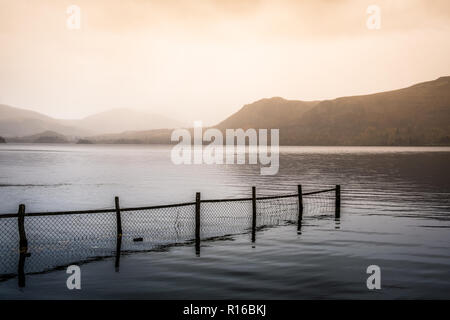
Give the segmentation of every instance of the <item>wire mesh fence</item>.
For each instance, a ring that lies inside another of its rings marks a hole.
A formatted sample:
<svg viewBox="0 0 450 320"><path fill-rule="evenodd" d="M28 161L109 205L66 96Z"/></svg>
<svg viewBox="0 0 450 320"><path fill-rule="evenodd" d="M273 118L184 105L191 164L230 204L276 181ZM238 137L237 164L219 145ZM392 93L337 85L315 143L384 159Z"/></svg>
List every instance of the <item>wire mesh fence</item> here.
<svg viewBox="0 0 450 320"><path fill-rule="evenodd" d="M124 251L137 251L150 250L156 247L166 246L171 244L187 242L194 238L195 224L195 204L189 204L180 206L154 209L150 208L142 209L138 208L132 209L121 209L121 216L123 233L122 236L122 245L121 249Z"/></svg>
<svg viewBox="0 0 450 320"><path fill-rule="evenodd" d="M322 216L326 217L332 214L336 214L336 197L335 192L322 192L318 193L312 192L314 193L307 193L303 195L303 202L304 212L310 217L318 217Z"/></svg>
<svg viewBox="0 0 450 320"><path fill-rule="evenodd" d="M252 213L252 202L247 200L241 200L239 201L232 201L210 202L202 203L200 211L201 213L201 221L200 234L201 238L205 239L245 233L251 229Z"/></svg>
<svg viewBox="0 0 450 320"><path fill-rule="evenodd" d="M287 224L291 223L295 223L298 221L299 209L299 204L298 197L299 196L295 195L290 197L276 198L269 198L265 199L257 200L256 205L256 225L257 229Z"/></svg>
<svg viewBox="0 0 450 320"><path fill-rule="evenodd" d="M261 197L234 199L200 200L199 193L196 202L161 206L130 208L120 208L117 200L115 209L60 212L30 213L6 214L0 215L0 280L20 274L38 273L73 264L108 257L116 257L116 268L121 253L152 250L166 246L195 242L198 251L202 240L251 232L255 241L255 232L266 227L299 223L303 217L328 216L333 214L337 216L340 199L339 185L335 188L307 193Z"/></svg>

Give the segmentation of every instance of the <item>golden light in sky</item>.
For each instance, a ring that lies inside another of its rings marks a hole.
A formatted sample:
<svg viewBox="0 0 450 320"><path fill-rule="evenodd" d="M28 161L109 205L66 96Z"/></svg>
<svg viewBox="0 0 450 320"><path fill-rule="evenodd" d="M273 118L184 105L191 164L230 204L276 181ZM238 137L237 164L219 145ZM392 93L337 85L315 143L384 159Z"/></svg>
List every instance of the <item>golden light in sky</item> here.
<svg viewBox="0 0 450 320"><path fill-rule="evenodd" d="M390 90L433 79L450 74L450 1L391 0L360 1L340 0L333 1L203 0L133 0L129 1L109 0L0 0L0 87L0 103L34 110L61 118L77 118L108 109L123 107L145 110L188 122L201 118L206 125L220 121L246 104L265 97L279 96L290 99L308 100L325 99ZM367 28L368 6L374 4L380 7L381 28L373 30ZM67 8L72 5L80 7L80 30L67 28Z"/></svg>

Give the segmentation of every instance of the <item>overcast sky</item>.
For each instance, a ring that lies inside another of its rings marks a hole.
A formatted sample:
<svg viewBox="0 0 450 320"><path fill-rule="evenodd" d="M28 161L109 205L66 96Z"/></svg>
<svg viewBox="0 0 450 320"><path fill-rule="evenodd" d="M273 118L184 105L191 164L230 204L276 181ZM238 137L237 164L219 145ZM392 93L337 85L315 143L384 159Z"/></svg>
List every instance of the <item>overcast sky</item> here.
<svg viewBox="0 0 450 320"><path fill-rule="evenodd" d="M267 97L279 96L290 99L307 100L324 99L396 89L450 74L450 1L446 0L310 0L189 0L0 0L0 103L30 109L60 118L77 118L113 108L134 108L164 115L183 121L203 120L206 125L218 122L248 103ZM366 28L367 8L372 3L381 8L381 28L373 30ZM67 27L67 7L74 4L81 8L81 28L73 31Z"/></svg>

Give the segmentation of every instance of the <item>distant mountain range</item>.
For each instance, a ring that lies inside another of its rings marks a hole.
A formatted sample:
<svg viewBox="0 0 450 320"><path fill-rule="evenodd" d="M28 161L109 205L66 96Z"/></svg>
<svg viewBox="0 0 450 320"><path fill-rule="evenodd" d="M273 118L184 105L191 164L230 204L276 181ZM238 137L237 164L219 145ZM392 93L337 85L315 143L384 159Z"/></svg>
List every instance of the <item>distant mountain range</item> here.
<svg viewBox="0 0 450 320"><path fill-rule="evenodd" d="M130 130L142 130L166 128L174 128L183 127L182 123L173 120L160 115L150 114L130 109L114 109L104 112L92 115L82 119L74 120L57 119L32 111L13 107L5 105L0 105L0 136L9 138L14 137L30 136L45 132L55 132L59 134L66 135L70 140L76 137L83 137L100 134L124 132Z"/></svg>
<svg viewBox="0 0 450 320"><path fill-rule="evenodd" d="M280 129L280 144L285 145L450 145L450 77L442 77L436 80L420 83L407 88L374 94L346 97L321 101L304 101L288 100L278 97L260 100L244 106L237 112L215 126L219 130L245 128L275 128ZM161 126L156 130L146 123L130 116L125 112L121 114L121 124L108 120L107 114L101 114L73 122L67 121L60 122L54 119L40 118L45 116L25 110L17 109L18 117L7 120L7 130L3 126L5 120L0 105L0 135L9 136L2 132L13 132L12 123L20 126L24 112L32 113L35 118L27 118L28 125L33 125L36 131L44 122L54 125L52 131L69 135L78 129L78 136L89 136L88 140L97 143L170 143L171 130L162 128L182 127L175 124ZM97 123L100 123L113 134L91 134ZM140 124L129 129L135 123Z"/></svg>

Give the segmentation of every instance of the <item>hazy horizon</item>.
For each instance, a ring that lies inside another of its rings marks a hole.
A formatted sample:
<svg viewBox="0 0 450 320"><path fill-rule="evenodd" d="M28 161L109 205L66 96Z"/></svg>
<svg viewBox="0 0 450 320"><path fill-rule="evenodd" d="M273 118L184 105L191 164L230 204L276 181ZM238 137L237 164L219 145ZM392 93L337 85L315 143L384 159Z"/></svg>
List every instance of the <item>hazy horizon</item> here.
<svg viewBox="0 0 450 320"><path fill-rule="evenodd" d="M177 117L166 116L162 113L153 113L149 110L144 109L140 109L132 107L120 107L107 109L92 113L90 113L80 117L62 118L58 118L44 112L34 110L28 106L16 106L0 102L1 105L6 105L15 108L34 111L38 112L44 115L52 117L58 120L82 120L99 114L106 113L113 111L124 111L128 110L132 111L141 112L150 115L163 115L169 119L179 121L183 121L176 118ZM328 99L322 99L324 100L316 99L307 100L301 99L287 99L283 97L276 96L272 97L263 97L257 100L248 102L239 107L236 111L239 111L244 105L249 104L255 103L261 100L268 99L280 98L291 101L298 101L311 102L318 101L333 100L338 98L349 97L345 95L343 96L335 97ZM380 92L373 92L363 93L359 95L353 95L356 96L361 96L386 92L398 90L410 87L418 83L414 83L409 86L400 88L394 88ZM420 81L419 83L422 83L431 81L446 77L450 77L449 75L443 75L435 79ZM213 124L214 125L219 123L227 118L233 114L230 114L224 118ZM189 122L184 124L189 125ZM234 113L235 111L231 112Z"/></svg>
<svg viewBox="0 0 450 320"><path fill-rule="evenodd" d="M240 109L244 105L264 98L281 97L291 100L321 100L393 90L436 79L450 74L450 41L448 37L450 6L449 1L349 1L269 1L265 0L225 1L150 1L136 0L127 2L98 0L57 1L39 0L33 2L0 0L0 40L2 47L0 54L0 103L32 110L60 119L77 119L112 109L129 108L188 122L201 119L205 125L216 124ZM66 27L67 9L73 3L81 8L81 29L72 31ZM381 8L381 29L369 30L366 26L368 6L374 4Z"/></svg>

